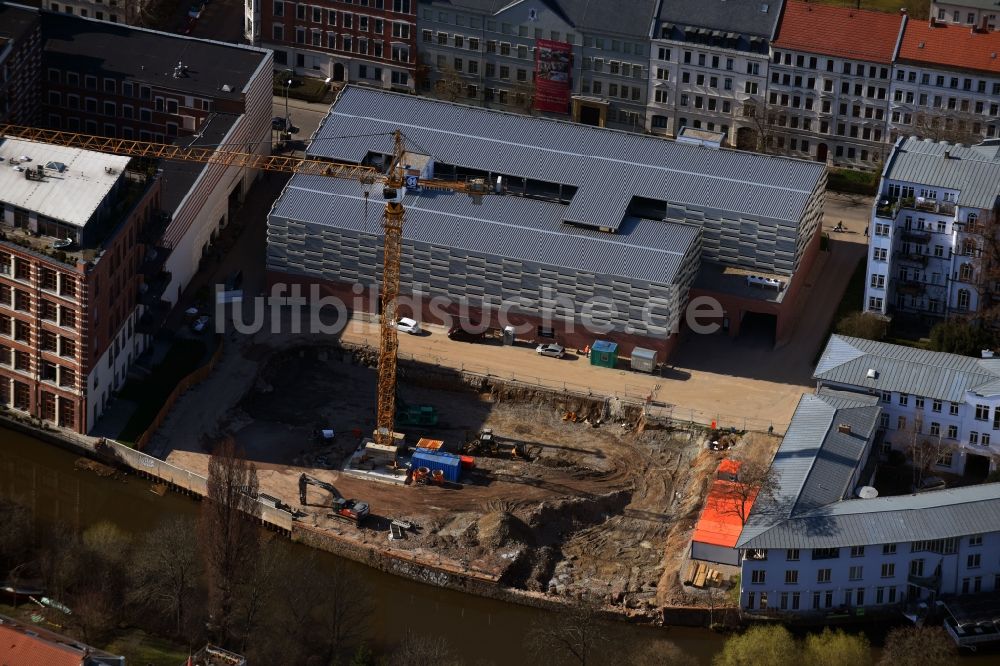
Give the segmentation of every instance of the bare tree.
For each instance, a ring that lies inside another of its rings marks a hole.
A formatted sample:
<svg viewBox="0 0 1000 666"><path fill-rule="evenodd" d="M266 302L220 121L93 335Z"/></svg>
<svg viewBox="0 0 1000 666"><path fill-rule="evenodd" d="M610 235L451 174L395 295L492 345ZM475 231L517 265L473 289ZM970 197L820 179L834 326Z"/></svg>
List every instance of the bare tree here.
<svg viewBox="0 0 1000 666"><path fill-rule="evenodd" d="M129 597L135 603L163 613L171 619L176 636L183 636L188 629L189 603L201 580L201 568L191 533L191 521L175 518L161 524L141 541L130 563L130 583Z"/></svg>
<svg viewBox="0 0 1000 666"><path fill-rule="evenodd" d="M454 102L462 98L465 88L465 83L455 68L448 65L440 69L438 79L434 85L435 97L449 101Z"/></svg>
<svg viewBox="0 0 1000 666"><path fill-rule="evenodd" d="M519 81L514 84L511 93L513 100L513 104L518 112L530 115L534 113L534 104L536 92L535 87L530 81Z"/></svg>
<svg viewBox="0 0 1000 666"><path fill-rule="evenodd" d="M958 657L954 644L941 627L922 627L908 626L895 628L887 635L878 666L894 666L898 664L920 664L924 666L944 666L955 663Z"/></svg>
<svg viewBox="0 0 1000 666"><path fill-rule="evenodd" d="M753 145L740 144L739 140L740 134L737 129L737 148L753 150L760 153L771 154L776 153L776 137L778 133L780 114L780 110L772 108L762 100L758 101L751 98L744 101L742 105L737 108L737 123L752 130L753 134Z"/></svg>
<svg viewBox="0 0 1000 666"><path fill-rule="evenodd" d="M585 601L565 611L555 613L546 621L538 623L526 636L525 641L526 645L540 663L550 663L555 658L572 662L584 666L591 664L605 663L602 653L606 639L604 628L599 617L599 607L594 603Z"/></svg>
<svg viewBox="0 0 1000 666"><path fill-rule="evenodd" d="M935 141L947 141L953 143L975 144L983 140L983 135L972 131L972 122L954 111L941 113L921 112L915 113L912 134L922 138L929 138Z"/></svg>
<svg viewBox="0 0 1000 666"><path fill-rule="evenodd" d="M457 666L461 663L449 642L444 637L429 637L418 635L407 628L401 641L391 653L387 662L393 666Z"/></svg>
<svg viewBox="0 0 1000 666"><path fill-rule="evenodd" d="M18 580L29 567L30 562L35 559L32 547L34 540L34 531L30 511L24 506L10 502L0 500L0 575L12 585L16 585Z"/></svg>
<svg viewBox="0 0 1000 666"><path fill-rule="evenodd" d="M966 245L956 250L969 256L972 275L972 283L977 295L978 311L974 318L995 337L1000 330L1000 200L991 210L980 212L974 223L966 224L965 233L972 235L966 239Z"/></svg>
<svg viewBox="0 0 1000 666"><path fill-rule="evenodd" d="M229 644L236 590L241 580L253 567L258 550L258 529L253 519L260 515L260 506L256 499L258 488L257 469L238 452L234 439L225 438L210 458L207 481L207 496L202 504L199 529L209 590L210 632L219 644Z"/></svg>
<svg viewBox="0 0 1000 666"><path fill-rule="evenodd" d="M737 516L744 526L754 503L760 501L768 501L773 499L778 489L778 474L769 463L745 456L733 458L740 465L735 479L729 483L725 494L721 499L719 509L722 513Z"/></svg>
<svg viewBox="0 0 1000 666"><path fill-rule="evenodd" d="M906 445L911 460L913 477L913 487L919 487L934 465L938 463L949 448L945 443L939 431L937 434L923 434L924 425L921 420L915 420L902 429L901 436Z"/></svg>
<svg viewBox="0 0 1000 666"><path fill-rule="evenodd" d="M246 577L239 600L240 620L240 651L245 653L248 641L259 623L262 612L278 590L276 573L280 557L277 544L272 534L262 534L260 542L259 553Z"/></svg>

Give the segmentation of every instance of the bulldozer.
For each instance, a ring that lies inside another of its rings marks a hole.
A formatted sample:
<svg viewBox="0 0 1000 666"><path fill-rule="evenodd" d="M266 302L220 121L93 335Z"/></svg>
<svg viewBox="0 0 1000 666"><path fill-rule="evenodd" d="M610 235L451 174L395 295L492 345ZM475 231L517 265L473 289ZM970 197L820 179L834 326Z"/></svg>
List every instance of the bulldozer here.
<svg viewBox="0 0 1000 666"><path fill-rule="evenodd" d="M508 457L512 459L527 459L524 443L507 440L502 442L498 440L491 428L483 428L475 439L468 442L463 448L463 452L470 455L486 455L494 457Z"/></svg>

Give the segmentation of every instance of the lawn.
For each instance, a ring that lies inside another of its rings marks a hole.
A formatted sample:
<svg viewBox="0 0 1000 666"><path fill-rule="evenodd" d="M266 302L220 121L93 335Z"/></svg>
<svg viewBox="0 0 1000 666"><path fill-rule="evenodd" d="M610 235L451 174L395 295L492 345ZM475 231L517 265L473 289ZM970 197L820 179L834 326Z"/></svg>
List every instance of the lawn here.
<svg viewBox="0 0 1000 666"><path fill-rule="evenodd" d="M310 102L321 102L329 90L329 86L321 78L292 76L292 84L288 88L287 93L290 98L299 99ZM277 97L283 97L286 93L285 83L287 74L281 73L275 73L273 80L273 95Z"/></svg>
<svg viewBox="0 0 1000 666"><path fill-rule="evenodd" d="M173 345L164 358L147 377L140 381L130 379L119 394L121 398L135 402L138 406L117 438L124 443L134 443L146 430L156 417L167 398L181 380L204 363L207 349L206 345L198 340L178 340Z"/></svg>
<svg viewBox="0 0 1000 666"><path fill-rule="evenodd" d="M124 656L127 664L138 664L142 666L178 666L184 664L189 656L187 648L158 637L150 635L140 629L132 629L122 634L104 649L113 654Z"/></svg>

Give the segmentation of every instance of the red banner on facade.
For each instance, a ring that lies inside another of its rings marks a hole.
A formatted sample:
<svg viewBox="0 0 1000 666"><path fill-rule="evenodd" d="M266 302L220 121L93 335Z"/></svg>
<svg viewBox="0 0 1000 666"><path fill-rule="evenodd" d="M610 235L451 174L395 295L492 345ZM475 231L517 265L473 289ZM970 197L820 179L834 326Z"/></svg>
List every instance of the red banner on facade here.
<svg viewBox="0 0 1000 666"><path fill-rule="evenodd" d="M571 94L572 45L568 43L540 39L536 42L535 55L535 85L534 108L539 111L568 114Z"/></svg>

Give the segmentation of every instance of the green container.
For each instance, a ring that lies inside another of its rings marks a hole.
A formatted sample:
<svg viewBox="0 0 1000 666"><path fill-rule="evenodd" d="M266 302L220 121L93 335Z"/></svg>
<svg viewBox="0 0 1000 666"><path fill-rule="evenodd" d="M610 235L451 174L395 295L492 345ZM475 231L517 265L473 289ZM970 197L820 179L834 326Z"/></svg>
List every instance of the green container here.
<svg viewBox="0 0 1000 666"><path fill-rule="evenodd" d="M618 347L617 343L601 340L597 340L592 346L590 352L590 365L611 368L616 368L618 356Z"/></svg>

